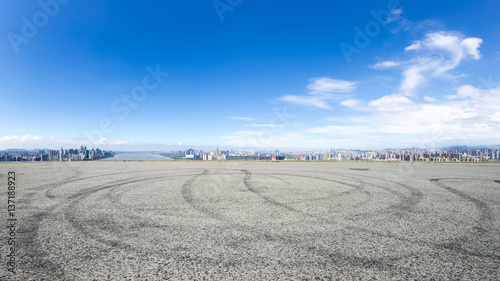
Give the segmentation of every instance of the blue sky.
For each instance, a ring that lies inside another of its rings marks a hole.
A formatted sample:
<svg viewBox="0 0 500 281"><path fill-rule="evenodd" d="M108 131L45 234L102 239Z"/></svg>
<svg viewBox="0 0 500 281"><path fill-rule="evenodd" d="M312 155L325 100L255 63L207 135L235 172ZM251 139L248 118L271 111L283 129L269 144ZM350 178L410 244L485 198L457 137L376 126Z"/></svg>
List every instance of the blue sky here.
<svg viewBox="0 0 500 281"><path fill-rule="evenodd" d="M166 150L188 147L311 149L348 148L374 149L392 147L439 147L451 145L500 144L500 28L497 14L500 9L499 1L257 1L138 1L20 0L3 2L0 8L0 97L1 105L0 148L48 148L89 146L117 150Z"/></svg>

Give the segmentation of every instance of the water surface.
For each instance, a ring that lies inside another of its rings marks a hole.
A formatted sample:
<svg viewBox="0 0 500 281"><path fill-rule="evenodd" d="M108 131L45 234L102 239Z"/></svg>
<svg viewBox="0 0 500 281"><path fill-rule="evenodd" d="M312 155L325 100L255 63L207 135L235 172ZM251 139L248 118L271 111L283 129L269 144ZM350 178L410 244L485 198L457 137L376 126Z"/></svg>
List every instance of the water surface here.
<svg viewBox="0 0 500 281"><path fill-rule="evenodd" d="M154 154L148 153L118 153L120 154L116 154L116 161L121 161L140 160L174 160L171 158L162 156ZM115 160L115 156L114 155L110 158L102 159L103 160L109 160L113 161Z"/></svg>

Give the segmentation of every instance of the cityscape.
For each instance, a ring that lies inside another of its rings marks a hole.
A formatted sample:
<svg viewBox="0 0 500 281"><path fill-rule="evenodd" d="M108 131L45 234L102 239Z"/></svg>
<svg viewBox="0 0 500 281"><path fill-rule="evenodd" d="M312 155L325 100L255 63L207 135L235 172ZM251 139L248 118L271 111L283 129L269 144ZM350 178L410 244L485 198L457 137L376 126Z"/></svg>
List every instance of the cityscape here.
<svg viewBox="0 0 500 281"><path fill-rule="evenodd" d="M268 151L248 151L222 150L217 149L209 151L190 149L167 152L137 152L164 156L171 160L223 161L236 161L240 160L251 161L407 161L436 162L500 162L500 147L452 147L451 148L431 149L412 148L408 149L360 150L347 150L330 148L330 151L282 151L278 150ZM31 161L35 162L54 161L80 161L99 160L113 157L118 154L131 152L121 152L105 151L98 148L89 149L81 145L80 149L62 149L57 150L45 149L34 150L12 149L0 151L0 161L9 162Z"/></svg>
<svg viewBox="0 0 500 281"><path fill-rule="evenodd" d="M111 157L113 152L109 151L104 151L97 148L87 149L87 146L81 146L80 149L67 149L53 150L45 149L35 150L13 149L9 149L4 151L0 151L0 161L37 161L41 162L46 161L75 161L96 160Z"/></svg>
<svg viewBox="0 0 500 281"><path fill-rule="evenodd" d="M162 154L162 155L181 160L254 160L277 161L283 160L312 161L413 161L436 162L500 162L500 148L469 148L453 147L455 148L431 149L396 149L374 150L336 150L332 148L328 151L291 151L283 152L279 150L260 152L251 152L227 150L218 150L207 152L191 149Z"/></svg>

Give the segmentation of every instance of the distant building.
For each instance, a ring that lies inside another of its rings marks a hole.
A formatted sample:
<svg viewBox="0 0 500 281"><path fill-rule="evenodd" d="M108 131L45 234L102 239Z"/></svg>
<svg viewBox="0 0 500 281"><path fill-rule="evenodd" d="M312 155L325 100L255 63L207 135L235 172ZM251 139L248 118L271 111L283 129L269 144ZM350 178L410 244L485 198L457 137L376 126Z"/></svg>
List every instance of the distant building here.
<svg viewBox="0 0 500 281"><path fill-rule="evenodd" d="M264 159L262 156L246 155L242 156L228 156L227 155L226 160L269 160L269 158Z"/></svg>

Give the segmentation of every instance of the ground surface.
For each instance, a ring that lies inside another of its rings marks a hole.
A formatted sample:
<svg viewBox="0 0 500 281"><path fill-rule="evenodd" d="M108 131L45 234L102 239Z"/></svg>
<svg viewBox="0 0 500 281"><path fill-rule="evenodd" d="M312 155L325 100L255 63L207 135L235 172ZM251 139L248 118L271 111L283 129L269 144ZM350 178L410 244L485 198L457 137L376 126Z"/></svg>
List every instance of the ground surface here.
<svg viewBox="0 0 500 281"><path fill-rule="evenodd" d="M110 162L97 162L0 164L0 217L3 225L7 220L7 171L16 171L17 261L16 274L8 274L6 266L6 239L2 238L1 247L0 278L39 280L149 280L182 279L235 280L423 279L500 280L500 165L492 164L365 163L343 162L292 162ZM7 229L2 226L1 235L7 237Z"/></svg>

